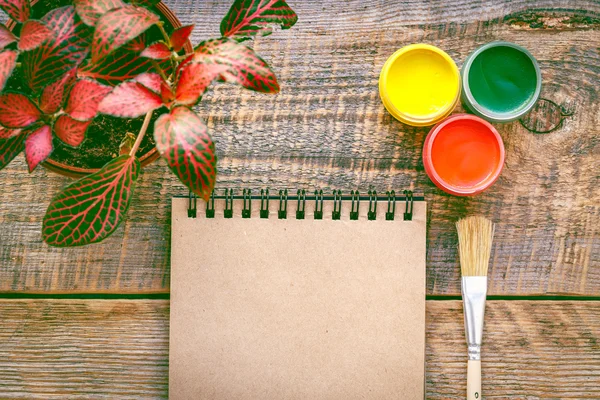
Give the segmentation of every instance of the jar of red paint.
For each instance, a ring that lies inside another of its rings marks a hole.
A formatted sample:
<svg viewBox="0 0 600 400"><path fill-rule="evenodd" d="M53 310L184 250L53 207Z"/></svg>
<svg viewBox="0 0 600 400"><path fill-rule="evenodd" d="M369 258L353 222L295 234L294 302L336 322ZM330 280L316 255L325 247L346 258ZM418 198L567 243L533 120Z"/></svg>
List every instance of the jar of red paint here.
<svg viewBox="0 0 600 400"><path fill-rule="evenodd" d="M505 155L505 151L502 139L495 128L488 122L476 116L467 114L456 114L447 118L433 127L425 141L423 152L423 161L426 172L435 185L448 193L459 196L471 196L482 192L491 186L499 177L503 167Z"/></svg>

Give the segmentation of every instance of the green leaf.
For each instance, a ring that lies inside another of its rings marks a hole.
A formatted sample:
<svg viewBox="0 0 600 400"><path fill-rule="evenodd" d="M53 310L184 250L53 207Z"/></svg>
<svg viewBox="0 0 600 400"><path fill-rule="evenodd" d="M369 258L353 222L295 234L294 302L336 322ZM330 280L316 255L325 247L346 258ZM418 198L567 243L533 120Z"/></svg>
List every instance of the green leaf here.
<svg viewBox="0 0 600 400"><path fill-rule="evenodd" d="M40 21L32 20L27 20L21 28L20 36L20 40L18 44L18 49L21 51L27 51L32 50L40 46L44 42L52 38L53 32L45 24Z"/></svg>
<svg viewBox="0 0 600 400"><path fill-rule="evenodd" d="M131 3L134 4L146 7L150 7L155 6L162 0L132 0Z"/></svg>
<svg viewBox="0 0 600 400"><path fill-rule="evenodd" d="M272 25L279 25L283 29L288 29L296 23L298 18L296 14L287 4L284 0L236 0L222 21L220 28L222 36L230 37L239 41L245 40L258 35L266 36L272 32Z"/></svg>
<svg viewBox="0 0 600 400"><path fill-rule="evenodd" d="M30 0L0 0L0 8L4 11L13 19L18 22L22 23L29 19L31 9L30 4Z"/></svg>
<svg viewBox="0 0 600 400"><path fill-rule="evenodd" d="M45 242L52 246L63 247L84 245L101 241L113 233L122 221L128 209L135 184L138 178L141 167L139 161L135 156L123 155L110 161L100 170L69 185L53 199L48 208L43 221L42 235Z"/></svg>
<svg viewBox="0 0 600 400"><path fill-rule="evenodd" d="M180 72L176 90L176 100L178 104L191 105L195 105L199 100L213 80L217 78L222 73L227 71L228 66L219 64L204 64L191 62L183 66Z"/></svg>
<svg viewBox="0 0 600 400"><path fill-rule="evenodd" d="M0 92L3 90L6 83L10 77L16 65L16 61L18 56L17 52L13 50L6 50L1 52L0 53Z"/></svg>
<svg viewBox="0 0 600 400"><path fill-rule="evenodd" d="M253 50L233 40L226 38L218 38L205 41L200 43L196 48L191 62L206 64L218 64L227 67L225 71L220 73L220 77L227 82L235 83L239 84L248 89L265 93L275 93L279 92L279 85L275 75L264 60L255 54Z"/></svg>
<svg viewBox="0 0 600 400"><path fill-rule="evenodd" d="M126 4L120 0L74 0L74 5L79 16L86 25L93 26L97 23L98 19L110 10L122 7Z"/></svg>
<svg viewBox="0 0 600 400"><path fill-rule="evenodd" d="M0 170L7 166L18 154L24 150L25 146L25 139L29 133L28 131L20 131L19 129L19 133L15 136L10 137L5 139L0 139Z"/></svg>
<svg viewBox="0 0 600 400"><path fill-rule="evenodd" d="M92 78L106 84L115 86L122 82L135 78L138 75L149 71L153 69L152 64L150 59L140 57L139 55L128 50L124 47L112 53L97 63L91 63L91 60L85 61L78 70L78 76ZM170 73L171 69L171 65L169 60L158 62L166 73Z"/></svg>
<svg viewBox="0 0 600 400"><path fill-rule="evenodd" d="M17 41L18 39L11 31L2 24L0 24L0 49L4 48L10 44Z"/></svg>
<svg viewBox="0 0 600 400"><path fill-rule="evenodd" d="M52 31L53 35L52 39L46 41L40 46L23 54L23 67L25 79L31 89L36 92L58 79L75 66L79 65L87 55L90 37L92 32L90 28L83 23L76 14L73 6L66 6L51 11L42 18L42 22Z"/></svg>
<svg viewBox="0 0 600 400"><path fill-rule="evenodd" d="M159 22L159 17L146 9L142 7L137 7L130 5L112 10L103 15L97 22L93 37L91 55L92 62L96 63L147 30L151 26Z"/></svg>
<svg viewBox="0 0 600 400"><path fill-rule="evenodd" d="M172 109L170 113L161 115L155 122L154 135L156 146L161 155L167 162L169 167L190 190L206 200L210 197L215 184L216 174L216 164L215 145L207 131L207 127L199 116L187 107L179 106Z"/></svg>

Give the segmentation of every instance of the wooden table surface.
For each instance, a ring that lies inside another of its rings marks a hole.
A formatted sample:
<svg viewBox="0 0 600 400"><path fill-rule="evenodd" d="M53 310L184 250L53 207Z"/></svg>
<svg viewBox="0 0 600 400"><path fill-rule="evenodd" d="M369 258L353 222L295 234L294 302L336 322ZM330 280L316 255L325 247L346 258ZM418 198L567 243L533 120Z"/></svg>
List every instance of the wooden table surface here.
<svg viewBox="0 0 600 400"><path fill-rule="evenodd" d="M549 0L535 1L459 0L452 2L412 0L392 1L358 0L335 2L288 0L300 17L296 27L257 40L254 47L275 69L283 90L276 96L259 95L225 84L213 88L199 108L219 146L219 173L217 187L356 189L380 191L409 188L425 195L429 205L427 268L427 399L464 398L466 362L455 221L465 215L481 213L498 222L489 275L490 286L484 337L483 391L486 398L600 398L600 3L596 0L565 1ZM100 244L76 249L51 249L40 241L41 220L50 199L69 180L40 169L29 175L21 157L2 171L0 218L0 398L162 398L168 394L168 358L170 198L187 192L161 161L145 169L126 222L112 237ZM506 145L506 164L500 180L488 191L473 198L452 197L438 190L425 176L420 152L428 129L406 127L392 118L380 103L377 85L379 72L387 57L400 47L413 42L429 42L447 51L460 65L475 47L493 40L506 40L526 46L539 61L543 76L542 95L577 111L558 131L545 135L532 135L518 123L496 125ZM183 23L196 23L193 42L217 35L220 20L229 8L229 0L169 0L165 3L176 11Z"/></svg>

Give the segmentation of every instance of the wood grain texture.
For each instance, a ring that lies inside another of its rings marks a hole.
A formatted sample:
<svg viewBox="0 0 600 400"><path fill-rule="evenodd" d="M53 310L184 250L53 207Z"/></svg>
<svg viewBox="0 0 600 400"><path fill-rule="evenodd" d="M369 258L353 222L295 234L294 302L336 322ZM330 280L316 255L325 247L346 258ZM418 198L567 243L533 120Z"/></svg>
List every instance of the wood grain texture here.
<svg viewBox="0 0 600 400"><path fill-rule="evenodd" d="M424 193L429 203L427 294L459 294L459 273L454 222L464 215L482 213L498 223L490 270L490 295L600 295L600 104L597 85L600 80L600 4L596 1L491 1L460 0L453 3L410 1L387 2L351 0L342 7L315 1L289 1L300 17L297 26L257 40L254 46L275 69L283 90L275 96L255 94L231 85L213 86L198 109L216 139L219 157L218 187L271 187L378 190L411 188ZM542 95L575 108L576 112L560 130L547 135L533 135L517 123L498 126L507 150L505 169L498 183L485 193L470 199L445 195L428 180L421 161L421 150L428 128L410 128L394 120L383 108L377 90L378 73L389 54L407 43L424 41L444 48L459 64L477 45L500 39L516 42L530 49L540 62L544 79ZM41 219L51 198L67 180L40 169L28 176L24 162L19 158L2 171L0 218L0 292L101 292L122 293L169 292L169 197L186 193L162 161L146 169L133 200L128 221L103 244L67 250L48 248L40 239ZM173 1L167 1L185 23L196 23L193 43L218 34L218 23L229 7L229 1Z"/></svg>
<svg viewBox="0 0 600 400"><path fill-rule="evenodd" d="M51 300L2 300L0 305L0 389L3 399L132 398L163 398L167 396L168 374L168 330L169 306L167 301ZM600 302L560 302L494 301L487 304L482 362L483 392L486 399L599 399L600 393ZM464 399L466 372L466 354L461 301L428 301L427 305L426 386L428 399Z"/></svg>

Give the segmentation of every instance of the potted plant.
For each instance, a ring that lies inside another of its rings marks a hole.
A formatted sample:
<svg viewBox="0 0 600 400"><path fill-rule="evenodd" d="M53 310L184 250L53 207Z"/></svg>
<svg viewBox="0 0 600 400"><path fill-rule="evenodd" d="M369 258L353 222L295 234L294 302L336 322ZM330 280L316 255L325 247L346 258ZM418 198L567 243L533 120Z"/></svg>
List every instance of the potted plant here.
<svg viewBox="0 0 600 400"><path fill-rule="evenodd" d="M144 161L152 158L149 153L160 154L173 172L192 192L206 200L213 191L216 174L215 146L203 121L193 110L210 84L216 80L238 84L248 89L266 93L278 93L279 86L275 75L266 63L243 41L270 33L274 24L288 30L297 20L297 16L284 0L235 0L220 26L222 37L203 41L193 48L185 46L194 26L175 27L159 15L161 4L155 0L73 0L72 4L62 5L65 0L45 0L52 8L40 18L32 18L32 5L29 0L0 0L0 6L14 22L0 28L0 170L23 150L31 173L59 147L71 147L74 155L86 140L86 133L108 118L122 118L124 123L133 121L139 124L138 132L130 132L119 123L114 154L100 169L70 184L54 198L47 209L42 228L42 239L51 246L77 246L101 241L116 229L126 214L135 184L141 172L140 147L144 141L157 150L145 150ZM152 122L153 134L149 142L146 134Z"/></svg>

